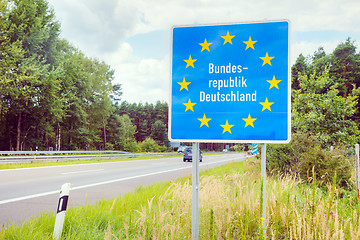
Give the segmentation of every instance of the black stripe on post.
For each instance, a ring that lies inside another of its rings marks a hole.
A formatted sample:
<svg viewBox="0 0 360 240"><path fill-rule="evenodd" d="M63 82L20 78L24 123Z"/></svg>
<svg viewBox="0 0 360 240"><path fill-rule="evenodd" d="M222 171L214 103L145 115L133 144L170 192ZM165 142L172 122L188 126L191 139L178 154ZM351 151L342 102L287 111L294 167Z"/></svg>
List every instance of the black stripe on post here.
<svg viewBox="0 0 360 240"><path fill-rule="evenodd" d="M60 198L59 199L57 211L57 213L64 211L66 211L67 207L68 201L69 196L63 196Z"/></svg>

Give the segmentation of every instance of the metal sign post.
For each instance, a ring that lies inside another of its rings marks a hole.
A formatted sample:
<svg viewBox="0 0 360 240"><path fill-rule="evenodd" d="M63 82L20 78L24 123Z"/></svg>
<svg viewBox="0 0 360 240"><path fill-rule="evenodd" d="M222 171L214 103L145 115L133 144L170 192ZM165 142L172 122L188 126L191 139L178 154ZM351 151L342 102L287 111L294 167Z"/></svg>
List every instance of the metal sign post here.
<svg viewBox="0 0 360 240"><path fill-rule="evenodd" d="M200 156L199 155L200 151L199 147L199 143L195 142L192 145L192 155L193 153L192 160L192 238L194 239L198 239L199 235L199 160Z"/></svg>
<svg viewBox="0 0 360 240"><path fill-rule="evenodd" d="M356 171L356 178L357 194L358 198L360 197L360 193L359 188L360 190L360 184L359 177L360 179L359 172L359 144L356 144L355 147L355 155Z"/></svg>
<svg viewBox="0 0 360 240"><path fill-rule="evenodd" d="M267 228L266 221L266 144L262 144L261 155L261 168L262 186L263 189L262 194L262 217L263 223L262 227L263 232L263 236L266 236L266 226Z"/></svg>

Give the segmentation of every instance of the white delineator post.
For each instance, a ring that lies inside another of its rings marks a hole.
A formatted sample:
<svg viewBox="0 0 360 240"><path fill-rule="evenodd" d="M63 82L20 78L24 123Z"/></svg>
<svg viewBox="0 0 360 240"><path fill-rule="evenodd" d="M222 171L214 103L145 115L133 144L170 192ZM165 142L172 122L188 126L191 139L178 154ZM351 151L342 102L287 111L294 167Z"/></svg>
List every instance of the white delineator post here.
<svg viewBox="0 0 360 240"><path fill-rule="evenodd" d="M355 147L355 155L356 171L356 179L357 193L358 199L360 196L360 182L359 177L360 179L359 172L359 144L356 144Z"/></svg>
<svg viewBox="0 0 360 240"><path fill-rule="evenodd" d="M55 222L53 235L53 239L57 239L56 240L60 239L62 232L64 222L65 218L65 214L66 212L71 184L70 183L66 183L61 186L61 188L60 195L57 208L57 212Z"/></svg>
<svg viewBox="0 0 360 240"><path fill-rule="evenodd" d="M200 156L199 143L193 143L192 146L192 239L199 239L199 160Z"/></svg>

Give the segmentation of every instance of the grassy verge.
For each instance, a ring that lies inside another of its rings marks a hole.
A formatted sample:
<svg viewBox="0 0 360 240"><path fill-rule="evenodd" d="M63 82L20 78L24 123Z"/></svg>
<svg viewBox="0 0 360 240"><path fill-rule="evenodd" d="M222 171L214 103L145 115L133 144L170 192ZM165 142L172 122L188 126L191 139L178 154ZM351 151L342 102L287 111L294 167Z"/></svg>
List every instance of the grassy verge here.
<svg viewBox="0 0 360 240"><path fill-rule="evenodd" d="M142 187L133 192L112 200L101 200L97 204L76 208L71 208L67 213L64 228L63 239L191 239L191 177L187 176L174 181L155 184L146 188ZM360 205L355 194L347 193L330 186L326 194L315 186L308 186L293 178L286 177L268 177L267 188L267 217L268 225L267 234L269 239L360 239ZM201 172L200 187L200 239L259 239L262 224L260 212L260 176L259 161L253 161L234 163ZM17 226L9 226L1 230L0 239L51 239L55 214L44 214ZM340 192L344 197L340 198Z"/></svg>

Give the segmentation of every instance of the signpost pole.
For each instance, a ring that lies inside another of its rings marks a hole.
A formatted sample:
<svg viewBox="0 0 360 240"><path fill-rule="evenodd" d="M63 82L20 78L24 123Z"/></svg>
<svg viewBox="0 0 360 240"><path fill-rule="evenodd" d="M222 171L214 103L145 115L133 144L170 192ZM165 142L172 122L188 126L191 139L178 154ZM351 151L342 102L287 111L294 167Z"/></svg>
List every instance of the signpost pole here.
<svg viewBox="0 0 360 240"><path fill-rule="evenodd" d="M360 181L359 177L360 179L359 172L359 144L356 144L355 147L355 154L356 170L356 179L357 193L358 199L360 196Z"/></svg>
<svg viewBox="0 0 360 240"><path fill-rule="evenodd" d="M263 229L263 236L266 236L266 144L262 144L261 155L261 168L262 186L263 189L262 194L262 211Z"/></svg>
<svg viewBox="0 0 360 240"><path fill-rule="evenodd" d="M192 160L192 239L198 239L199 235L199 154L200 152L199 147L199 143L195 142L192 145L192 155L193 153Z"/></svg>

